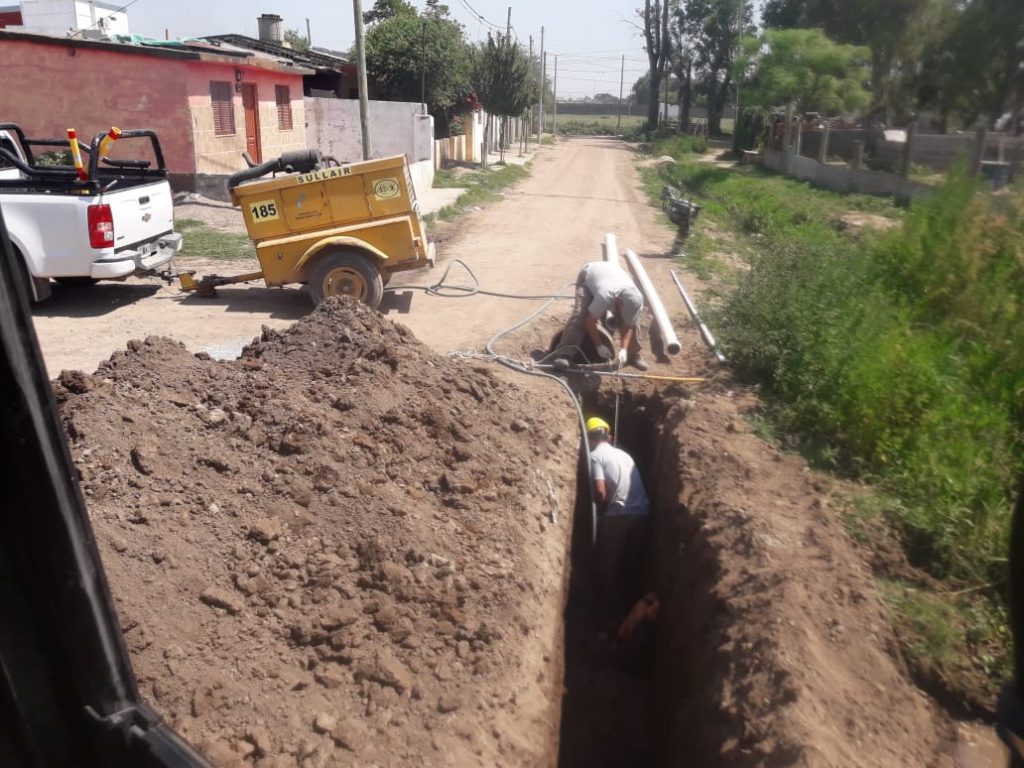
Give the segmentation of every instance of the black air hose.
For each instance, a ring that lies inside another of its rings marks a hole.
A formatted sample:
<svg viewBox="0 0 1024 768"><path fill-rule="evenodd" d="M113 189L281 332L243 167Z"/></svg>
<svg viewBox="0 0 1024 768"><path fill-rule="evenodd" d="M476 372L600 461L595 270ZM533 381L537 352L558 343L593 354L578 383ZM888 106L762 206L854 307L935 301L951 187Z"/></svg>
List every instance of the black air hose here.
<svg viewBox="0 0 1024 768"><path fill-rule="evenodd" d="M321 153L315 149L308 149L288 152L275 159L239 171L231 175L228 180L228 189L232 190L242 183L273 173L282 172L293 172L304 173L316 169L321 164Z"/></svg>

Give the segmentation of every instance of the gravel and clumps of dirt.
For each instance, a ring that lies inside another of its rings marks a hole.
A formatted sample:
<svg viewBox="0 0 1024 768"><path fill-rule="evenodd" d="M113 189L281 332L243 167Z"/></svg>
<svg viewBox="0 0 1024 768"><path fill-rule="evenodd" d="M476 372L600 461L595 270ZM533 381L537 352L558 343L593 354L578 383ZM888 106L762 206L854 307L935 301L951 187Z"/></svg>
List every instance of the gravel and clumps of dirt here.
<svg viewBox="0 0 1024 768"><path fill-rule="evenodd" d="M480 365L438 357L398 326L360 304L332 300L285 332L264 331L235 362L217 362L162 337L132 342L91 375L65 371L54 385L111 587L142 690L171 724L219 766L434 765L538 765L549 761L556 738L561 691L561 630L567 529L549 522L553 506L566 517L574 496L575 449L571 410L556 402L544 403Z"/></svg>
<svg viewBox="0 0 1024 768"><path fill-rule="evenodd" d="M847 535L825 485L798 456L786 455L753 434L743 415L757 406L755 397L725 390L658 404L654 496L674 502L656 521L654 562L663 605L656 696L668 765L695 754L717 766L952 766L953 727L933 703L913 685L900 659L891 623L868 568Z"/></svg>

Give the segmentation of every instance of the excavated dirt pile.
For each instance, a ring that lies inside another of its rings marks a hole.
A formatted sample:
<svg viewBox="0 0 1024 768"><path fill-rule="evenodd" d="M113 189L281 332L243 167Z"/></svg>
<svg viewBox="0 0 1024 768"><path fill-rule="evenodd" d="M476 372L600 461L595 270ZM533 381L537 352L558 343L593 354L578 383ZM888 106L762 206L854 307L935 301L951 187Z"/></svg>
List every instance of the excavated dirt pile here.
<svg viewBox="0 0 1024 768"><path fill-rule="evenodd" d="M282 334L267 330L234 362L217 362L162 337L133 343L101 365L96 374L62 373L55 389L142 691L166 718L219 766L430 765L536 765L550 761L556 736L561 688L561 627L568 516L575 491L575 447L571 408L528 395L483 367L437 357L406 330L356 303L331 301ZM553 506L563 516L561 525L549 522Z"/></svg>

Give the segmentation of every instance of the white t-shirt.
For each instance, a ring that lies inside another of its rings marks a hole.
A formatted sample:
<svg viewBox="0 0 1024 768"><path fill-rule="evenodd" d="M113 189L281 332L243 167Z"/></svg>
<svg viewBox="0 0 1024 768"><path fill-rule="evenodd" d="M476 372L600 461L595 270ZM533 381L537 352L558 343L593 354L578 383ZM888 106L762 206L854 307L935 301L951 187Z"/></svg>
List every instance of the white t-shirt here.
<svg viewBox="0 0 1024 768"><path fill-rule="evenodd" d="M591 469L593 481L604 480L608 499L606 515L640 515L647 514L649 510L649 501L634 461L628 453L613 446L608 442L603 442L591 451Z"/></svg>
<svg viewBox="0 0 1024 768"><path fill-rule="evenodd" d="M593 298L588 308L589 313L596 318L602 318L606 312L611 310L616 299L624 288L635 288L633 281L627 273L618 265L605 261L596 261L587 263L586 286Z"/></svg>

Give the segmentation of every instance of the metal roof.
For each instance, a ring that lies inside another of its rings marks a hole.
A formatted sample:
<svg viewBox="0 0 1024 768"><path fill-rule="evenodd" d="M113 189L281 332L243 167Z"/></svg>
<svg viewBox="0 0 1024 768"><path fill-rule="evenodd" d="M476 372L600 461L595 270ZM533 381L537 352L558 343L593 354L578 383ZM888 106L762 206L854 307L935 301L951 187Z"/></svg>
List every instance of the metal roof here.
<svg viewBox="0 0 1024 768"><path fill-rule="evenodd" d="M18 40L38 44L76 48L104 50L130 55L140 55L183 60L202 61L229 64L237 67L246 66L301 75L315 74L315 70L289 58L260 55L254 51L214 45L201 39L193 41L183 41L181 45L169 46L165 44L148 45L140 43L126 43L84 39L80 37L62 37L0 29L0 44L6 40Z"/></svg>
<svg viewBox="0 0 1024 768"><path fill-rule="evenodd" d="M348 71L355 66L344 58L312 50L299 50L238 34L225 34L221 35L208 36L203 39L215 45L227 45L240 50L256 51L303 66L319 70Z"/></svg>

